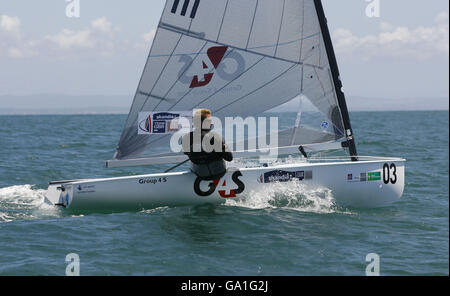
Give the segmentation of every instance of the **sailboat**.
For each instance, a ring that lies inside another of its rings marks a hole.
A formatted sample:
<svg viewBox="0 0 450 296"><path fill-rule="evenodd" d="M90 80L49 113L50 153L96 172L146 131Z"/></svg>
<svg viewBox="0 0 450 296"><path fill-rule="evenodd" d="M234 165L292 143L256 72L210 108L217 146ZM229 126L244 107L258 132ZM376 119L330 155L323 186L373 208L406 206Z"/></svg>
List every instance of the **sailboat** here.
<svg viewBox="0 0 450 296"><path fill-rule="evenodd" d="M195 109L209 108L216 118L260 116L276 107L288 104L300 96L316 109L312 119L318 121L317 129L304 127L301 106L291 124L278 133L278 154L282 157L290 156L291 162L269 162L241 168L229 167L225 176L218 180L203 181L190 171L173 172L99 179L86 179L50 182L45 200L51 204L75 210L120 209L224 203L228 199L246 198L251 192L260 191L274 183L295 182L329 189L338 205L366 208L386 206L400 199L403 193L405 178L405 159L389 157L363 157L358 154L335 54L321 0L167 0L129 114L113 159L106 162L108 168L173 164L186 162L187 158L182 151L174 152L170 149L170 141L178 126L172 122ZM262 155L263 149L234 150L235 159L245 159ZM317 153L337 150L345 152L345 156L316 157Z"/></svg>

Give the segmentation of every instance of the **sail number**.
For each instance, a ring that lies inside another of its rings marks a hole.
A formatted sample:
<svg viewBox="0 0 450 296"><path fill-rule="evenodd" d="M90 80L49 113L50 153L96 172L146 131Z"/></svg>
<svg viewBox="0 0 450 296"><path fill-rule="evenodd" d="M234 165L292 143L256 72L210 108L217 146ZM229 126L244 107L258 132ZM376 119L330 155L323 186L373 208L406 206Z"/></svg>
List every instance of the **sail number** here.
<svg viewBox="0 0 450 296"><path fill-rule="evenodd" d="M190 14L190 18L193 19L194 19L197 12L198 8L200 4L200 0L195 0ZM186 16L187 11L190 3L190 0L185 0L181 10L181 16ZM180 0L175 0L172 7L171 12L171 13L176 14L178 9L179 3L180 5Z"/></svg>
<svg viewBox="0 0 450 296"><path fill-rule="evenodd" d="M393 163L391 164L385 163L383 167L383 180L385 184L390 184L388 183L396 184L397 180L397 169L395 164Z"/></svg>

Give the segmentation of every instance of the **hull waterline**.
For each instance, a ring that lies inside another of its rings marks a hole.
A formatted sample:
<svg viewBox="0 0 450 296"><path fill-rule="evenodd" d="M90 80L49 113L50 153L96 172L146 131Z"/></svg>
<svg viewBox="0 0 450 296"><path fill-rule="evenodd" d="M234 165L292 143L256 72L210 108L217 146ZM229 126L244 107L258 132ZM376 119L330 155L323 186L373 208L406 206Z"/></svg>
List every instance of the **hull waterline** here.
<svg viewBox="0 0 450 296"><path fill-rule="evenodd" d="M267 167L247 168L230 168L227 173L222 179L214 181L200 181L192 172L167 173L115 178L52 182L47 191L46 202L76 211L115 210L133 210L166 206L188 206L204 204L222 204L228 199L238 199L248 197L250 193L256 191L264 195L264 188L276 182L298 182L312 188L320 187L329 189L337 205L361 208L374 208L389 205L399 200L403 194L405 175L405 160L392 158L365 161L323 162L313 163L307 162Z"/></svg>

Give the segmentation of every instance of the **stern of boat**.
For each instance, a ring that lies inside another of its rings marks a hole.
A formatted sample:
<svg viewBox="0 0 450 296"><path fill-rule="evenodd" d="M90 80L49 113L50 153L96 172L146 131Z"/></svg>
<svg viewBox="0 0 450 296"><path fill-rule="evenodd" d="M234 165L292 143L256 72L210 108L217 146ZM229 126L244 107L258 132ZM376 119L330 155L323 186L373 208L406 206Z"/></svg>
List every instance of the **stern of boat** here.
<svg viewBox="0 0 450 296"><path fill-rule="evenodd" d="M56 182L50 182L50 183L45 196L45 203L50 204L56 206L60 206L64 208L68 208L72 202L73 196L73 185L69 183L72 181L58 181Z"/></svg>
<svg viewBox="0 0 450 296"><path fill-rule="evenodd" d="M327 159L330 163L321 168L321 176L323 179L323 185L327 187L331 185L334 197L339 205L348 206L359 208L376 208L390 205L400 200L403 194L405 185L405 166L406 160L401 158L378 157L360 156L358 161L346 161L340 162L336 158L335 160Z"/></svg>

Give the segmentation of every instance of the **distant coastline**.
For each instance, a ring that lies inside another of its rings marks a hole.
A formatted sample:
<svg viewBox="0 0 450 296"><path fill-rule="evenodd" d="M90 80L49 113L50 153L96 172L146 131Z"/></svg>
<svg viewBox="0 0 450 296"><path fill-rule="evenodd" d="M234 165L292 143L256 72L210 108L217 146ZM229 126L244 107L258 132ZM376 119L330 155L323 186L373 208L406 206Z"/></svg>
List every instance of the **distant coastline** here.
<svg viewBox="0 0 450 296"><path fill-rule="evenodd" d="M100 95L73 96L61 95L47 95L16 96L0 96L0 115L89 115L124 114L128 114L133 99L133 95L114 95L110 96ZM369 111L449 111L449 98L412 98L404 99L374 98L359 96L347 96L347 103L350 112ZM291 101L273 110L275 112L292 112L298 108L298 102ZM307 111L309 107L304 105L304 107Z"/></svg>

